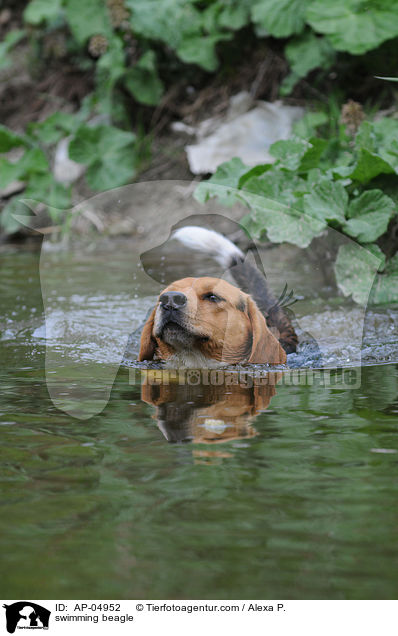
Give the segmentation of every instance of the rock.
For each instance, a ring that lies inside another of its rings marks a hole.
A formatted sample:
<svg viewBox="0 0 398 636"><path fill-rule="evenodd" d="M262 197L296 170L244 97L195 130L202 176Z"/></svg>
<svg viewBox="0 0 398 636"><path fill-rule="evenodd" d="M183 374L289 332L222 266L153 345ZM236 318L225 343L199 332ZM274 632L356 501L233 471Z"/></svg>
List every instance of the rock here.
<svg viewBox="0 0 398 636"><path fill-rule="evenodd" d="M239 93L230 101L230 107L226 116L205 120L194 130L198 143L186 146L186 150L191 171L195 174L214 173L220 164L237 156L248 166L271 162L275 160L268 152L269 147L275 142L282 139L286 139L291 135L293 123L301 118L305 112L303 108L284 105L280 100L273 103L262 101L253 102L247 93Z"/></svg>

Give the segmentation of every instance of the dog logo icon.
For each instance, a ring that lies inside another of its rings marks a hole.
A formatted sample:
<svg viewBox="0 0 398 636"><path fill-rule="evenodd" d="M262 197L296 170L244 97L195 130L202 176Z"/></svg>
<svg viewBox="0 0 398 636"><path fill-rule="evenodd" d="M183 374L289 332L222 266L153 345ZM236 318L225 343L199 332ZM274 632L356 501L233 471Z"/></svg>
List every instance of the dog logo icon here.
<svg viewBox="0 0 398 636"><path fill-rule="evenodd" d="M28 601L21 601L8 605L4 604L3 606L6 611L6 623L7 631L12 634L15 632L16 628L21 629L48 629L49 621L51 612L45 608L35 603Z"/></svg>

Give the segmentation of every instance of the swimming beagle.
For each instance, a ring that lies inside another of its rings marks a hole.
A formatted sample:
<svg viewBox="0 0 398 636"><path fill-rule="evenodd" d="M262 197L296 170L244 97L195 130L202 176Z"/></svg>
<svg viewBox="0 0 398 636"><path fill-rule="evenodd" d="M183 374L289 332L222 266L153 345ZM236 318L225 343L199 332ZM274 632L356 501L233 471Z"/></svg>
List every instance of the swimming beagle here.
<svg viewBox="0 0 398 636"><path fill-rule="evenodd" d="M258 363L281 364L286 362L286 352L294 351L297 343L297 337L288 317L269 291L264 279L254 267L244 261L244 255L239 248L219 233L199 227L187 226L176 231L172 237L189 247L214 256L219 263L230 270L235 280L250 291L251 295L222 279L209 277L185 278L174 282L162 291L142 331L138 360L163 360L169 368L190 367L199 368L241 363Z"/></svg>

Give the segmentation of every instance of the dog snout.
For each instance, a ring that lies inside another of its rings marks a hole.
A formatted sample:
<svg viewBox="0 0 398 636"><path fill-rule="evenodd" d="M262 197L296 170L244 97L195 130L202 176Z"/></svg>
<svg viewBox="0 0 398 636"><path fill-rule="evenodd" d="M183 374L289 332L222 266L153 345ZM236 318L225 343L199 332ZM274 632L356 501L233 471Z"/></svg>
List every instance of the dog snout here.
<svg viewBox="0 0 398 636"><path fill-rule="evenodd" d="M187 303L187 299L186 295L180 292L172 291L165 292L159 297L160 304L163 309L180 309L184 307Z"/></svg>

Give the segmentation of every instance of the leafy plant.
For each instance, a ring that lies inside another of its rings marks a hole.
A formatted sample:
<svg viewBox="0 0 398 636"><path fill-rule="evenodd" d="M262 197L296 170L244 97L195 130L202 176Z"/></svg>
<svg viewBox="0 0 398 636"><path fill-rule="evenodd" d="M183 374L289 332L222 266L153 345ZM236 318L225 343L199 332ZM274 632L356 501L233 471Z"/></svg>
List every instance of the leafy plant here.
<svg viewBox="0 0 398 636"><path fill-rule="evenodd" d="M10 53L15 45L25 36L25 31L21 29L16 29L9 32L8 33L0 44L0 70L3 70L11 66L12 62Z"/></svg>
<svg viewBox="0 0 398 636"><path fill-rule="evenodd" d="M126 182L133 177L137 168L137 142L132 131L140 117L132 117L131 101L147 106L157 106L170 82L192 65L208 73L214 72L220 64L223 43L230 43L235 37L236 32L245 28L250 41L253 30L258 38L271 37L282 39L286 58L290 66L290 73L281 84L281 94L289 94L297 82L315 69L328 70L344 55L361 56L398 36L398 5L386 0L199 0L29 0L24 11L25 29L10 31L0 45L0 70L9 65L12 48L26 35L31 43L34 55L40 60L41 42L50 34L62 33L66 40L65 53L73 65L92 72L95 88L90 100L91 112L74 116L67 122L50 118L36 127L31 127L19 138L4 129L2 133L8 149L21 148L17 161L4 157L1 161L0 183L7 185L14 180L21 180L27 186L23 195L59 203L70 199L70 190L56 182L51 171L52 146L63 137L72 135L71 158L77 157L87 165L86 179L93 189L109 188ZM253 173L243 168L242 178L254 197L257 188L262 188L287 205L300 206L313 220L304 232L309 241L317 226L333 223L344 225L345 231L361 241L371 236L369 227L375 219L370 201L366 220L346 203L337 182L348 191L344 179L363 188L380 174L395 174L398 163L397 140L387 144L387 135L374 125L371 135L364 126L354 152L355 160L347 142L332 144L313 136L323 114L315 113L308 116L306 125L312 127L312 134L307 130L300 141L273 147L280 172L267 174L269 167ZM2 213L0 222L3 228L13 232L16 226L11 213L17 204L12 198ZM95 128L87 127L88 116L99 113L106 115L111 127L107 133L105 124ZM333 198L333 218L326 218L325 206L329 195ZM295 174L295 190L285 182L285 171ZM331 175L334 186L323 184ZM386 211L379 227L384 227L387 217ZM325 156L330 161L326 174Z"/></svg>
<svg viewBox="0 0 398 636"><path fill-rule="evenodd" d="M269 150L275 158L275 163L248 168L238 158L222 164L211 178L198 186L195 196L201 203L216 195L226 206L240 200L248 206L250 213L242 222L256 240L266 237L273 242L287 242L305 248L328 227L338 230L353 239L365 249L355 256L351 246L342 246L338 252L335 267L337 284L345 295L351 295L357 301L363 302L362 275L371 261L378 264L380 273L372 293L372 301L378 303L398 301L398 256L388 259L377 243L386 233L391 222L398 222L397 195L391 196L375 185L376 177L379 187L386 175L394 175L395 189L398 184L398 120L383 118L374 122L365 121L360 125L353 141L340 125L339 136L326 139L314 136L307 140L300 136L304 131L302 121L296 128L296 137L273 144ZM355 267L348 264L355 259Z"/></svg>
<svg viewBox="0 0 398 636"><path fill-rule="evenodd" d="M62 222L64 211L71 207L71 188L56 181L52 172L50 160L52 149L59 140L67 136L71 137L69 156L72 160L87 165L86 180L93 190L101 191L122 185L131 179L135 174L137 159L134 134L109 126L89 126L81 120L85 118L85 108L79 114L55 113L42 122L29 125L24 135L17 135L5 126L0 126L0 153L18 150L18 157L15 161L8 158L0 158L0 189L5 188L15 181L20 181L23 189L23 198L36 201L38 205L45 205L54 223ZM16 195L3 209L0 222L4 230L9 233L18 229L19 223L14 217L25 214L24 204L20 202L21 195Z"/></svg>
<svg viewBox="0 0 398 636"><path fill-rule="evenodd" d="M0 158L0 188L5 188L15 181L20 181L24 191L24 197L46 204L52 209L64 209L70 206L70 189L55 181L50 166L49 159L42 147L41 136L45 138L49 135L55 140L61 132L56 133L57 126L69 128L70 120L65 116L52 117L52 121L32 126L28 130L24 135L17 135L2 125L0 129L0 153L6 153L12 150L18 149L18 158L15 162L5 158ZM5 231L10 233L18 229L19 224L13 215L24 214L24 205L19 201L19 197L13 197L3 209L0 221L2 227Z"/></svg>

